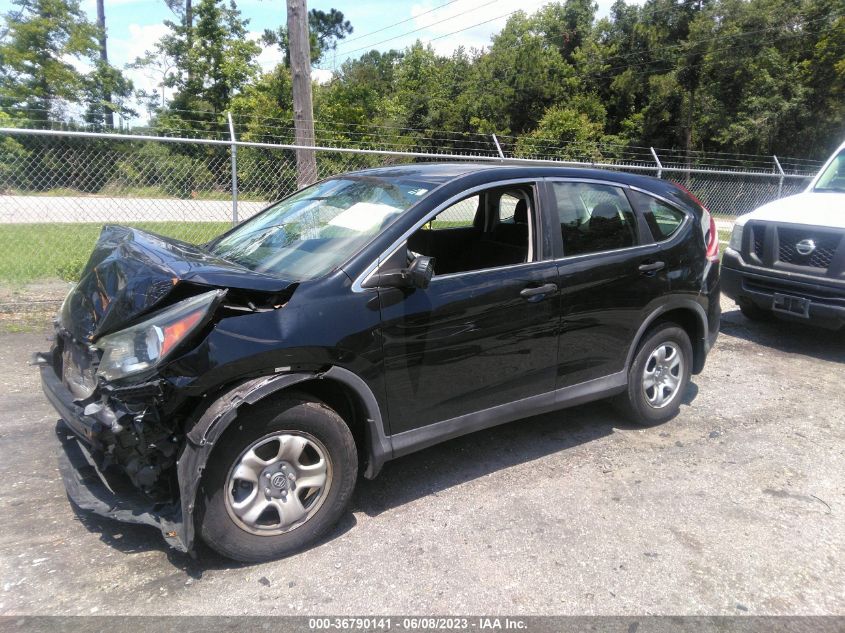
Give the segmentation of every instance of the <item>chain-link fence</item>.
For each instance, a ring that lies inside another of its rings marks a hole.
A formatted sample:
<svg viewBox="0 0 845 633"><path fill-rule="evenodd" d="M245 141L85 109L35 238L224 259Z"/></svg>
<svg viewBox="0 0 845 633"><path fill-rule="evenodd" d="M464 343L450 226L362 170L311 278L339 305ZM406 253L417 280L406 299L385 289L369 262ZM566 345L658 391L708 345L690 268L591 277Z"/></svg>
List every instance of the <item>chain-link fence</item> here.
<svg viewBox="0 0 845 633"><path fill-rule="evenodd" d="M77 277L105 223L127 224L199 244L297 189L296 147L270 143L213 139L196 139L0 128L0 316L48 301L53 305L64 294L67 283ZM770 169L740 170L732 166L691 167L667 157L665 164L652 149L653 161L579 162L569 160L566 164L596 165L677 180L689 188L719 217L737 216L775 198L798 192L806 186L810 174L806 164L802 173L785 173L775 158ZM466 160L534 162L538 159L512 158L496 143L494 151L474 154L411 152L345 147L316 148L319 177L370 167L433 160Z"/></svg>

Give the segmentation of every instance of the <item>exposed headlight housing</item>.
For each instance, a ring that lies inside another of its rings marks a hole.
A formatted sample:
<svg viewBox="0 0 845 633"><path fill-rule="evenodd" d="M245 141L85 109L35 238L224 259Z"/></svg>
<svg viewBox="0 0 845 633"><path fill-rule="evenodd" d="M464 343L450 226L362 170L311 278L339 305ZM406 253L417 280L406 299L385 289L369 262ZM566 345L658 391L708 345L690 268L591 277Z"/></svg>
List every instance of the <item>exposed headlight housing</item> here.
<svg viewBox="0 0 845 633"><path fill-rule="evenodd" d="M74 282L70 287L62 303L57 316L60 327L66 328L69 321L69 300L78 285Z"/></svg>
<svg viewBox="0 0 845 633"><path fill-rule="evenodd" d="M94 345L103 352L97 374L107 380L115 380L143 372L164 361L170 353L194 331L205 323L212 310L226 294L224 290L215 290L179 302L144 321L128 328L102 337Z"/></svg>
<svg viewBox="0 0 845 633"><path fill-rule="evenodd" d="M741 251L742 245L744 225L738 224L734 224L729 243L729 248L739 252Z"/></svg>

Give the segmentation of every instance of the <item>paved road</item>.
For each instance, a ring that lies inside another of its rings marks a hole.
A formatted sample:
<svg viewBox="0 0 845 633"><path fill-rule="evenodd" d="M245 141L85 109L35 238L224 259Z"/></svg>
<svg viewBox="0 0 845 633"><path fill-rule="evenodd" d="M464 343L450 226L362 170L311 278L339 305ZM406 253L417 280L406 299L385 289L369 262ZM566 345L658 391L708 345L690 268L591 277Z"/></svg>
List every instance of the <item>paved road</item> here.
<svg viewBox="0 0 845 633"><path fill-rule="evenodd" d="M0 224L18 223L67 222L123 223L149 221L170 221L191 222L204 221L227 222L232 220L232 202L225 200L218 201L184 199L134 198L63 196L22 196L0 195ZM238 201L239 220L246 219L266 206L267 202Z"/></svg>
<svg viewBox="0 0 845 633"><path fill-rule="evenodd" d="M76 514L67 501L55 467L52 432L55 415L40 394L34 369L25 366L31 350L46 346L42 335L0 335L0 476L5 490L0 498L0 614L357 614L380 613L648 614L845 614L845 418L841 390L845 379L845 336L779 324L752 325L731 309L723 319L723 333L704 373L696 378L679 417L664 425L646 429L630 426L602 403L528 419L449 442L388 464L376 482L360 481L351 511L324 544L285 560L254 566L234 565L203 549L197 561L166 550L157 531Z"/></svg>

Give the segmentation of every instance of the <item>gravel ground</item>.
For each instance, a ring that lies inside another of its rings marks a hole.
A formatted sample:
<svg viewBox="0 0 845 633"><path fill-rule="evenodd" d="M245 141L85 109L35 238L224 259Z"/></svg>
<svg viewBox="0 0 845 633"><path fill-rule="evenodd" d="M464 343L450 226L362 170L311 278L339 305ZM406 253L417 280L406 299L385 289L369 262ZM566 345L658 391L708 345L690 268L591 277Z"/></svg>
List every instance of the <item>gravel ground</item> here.
<svg viewBox="0 0 845 633"><path fill-rule="evenodd" d="M607 406L600 403L521 421L458 439L388 464L376 482L360 481L351 512L320 546L285 560L253 566L234 565L201 548L198 560L168 551L156 529L124 525L75 513L65 496L55 464L53 427L56 416L40 392L36 370L26 365L31 351L47 347L41 334L0 334L0 472L5 490L0 500L0 614L362 614L413 613L608 614L845 614L845 418L842 389L845 378L845 336L781 323L752 325L726 302L721 336L703 374L695 377L680 415L665 425L643 429L626 424Z"/></svg>

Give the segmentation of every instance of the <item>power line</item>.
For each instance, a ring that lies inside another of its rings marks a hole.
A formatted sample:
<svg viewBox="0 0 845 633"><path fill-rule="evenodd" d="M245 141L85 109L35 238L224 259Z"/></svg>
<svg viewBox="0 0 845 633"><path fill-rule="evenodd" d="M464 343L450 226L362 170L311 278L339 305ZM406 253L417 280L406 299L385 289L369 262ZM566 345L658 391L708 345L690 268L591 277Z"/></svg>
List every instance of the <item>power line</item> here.
<svg viewBox="0 0 845 633"><path fill-rule="evenodd" d="M380 45L432 27L457 18L495 3L500 0L489 0L488 2L430 24L400 34L384 40L365 46L348 51L339 50L338 52L343 55L350 55L354 53L373 48ZM434 38L431 40L440 38Z"/></svg>
<svg viewBox="0 0 845 633"><path fill-rule="evenodd" d="M371 32L356 36L356 37L344 40L342 44L347 44L354 41L359 40L384 31L416 19L444 8L461 0L449 0L443 4L422 13L416 16L412 16L404 20L389 25Z"/></svg>

